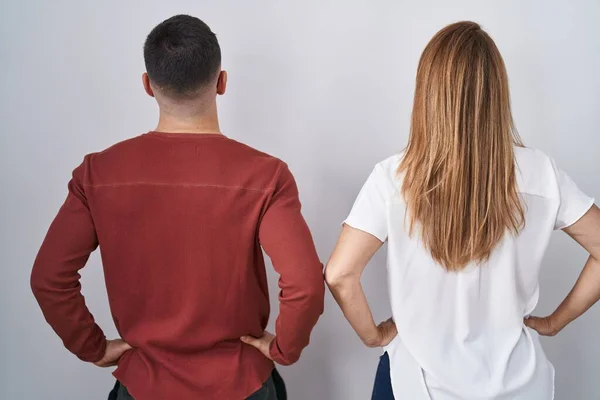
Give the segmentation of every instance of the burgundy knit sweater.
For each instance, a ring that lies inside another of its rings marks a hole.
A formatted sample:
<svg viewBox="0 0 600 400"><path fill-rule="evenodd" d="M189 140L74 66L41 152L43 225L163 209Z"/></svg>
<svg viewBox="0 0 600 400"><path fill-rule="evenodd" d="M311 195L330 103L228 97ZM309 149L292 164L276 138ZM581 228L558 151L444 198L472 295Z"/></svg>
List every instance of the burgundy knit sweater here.
<svg viewBox="0 0 600 400"><path fill-rule="evenodd" d="M269 302L263 248L280 276L280 310L276 325L276 338L269 349L273 360L284 365L295 362L309 342L310 333L323 309L324 288L322 270L309 230L302 216L296 183L286 164L275 158L220 135L204 134L173 134L152 132L115 145L103 152L89 155L73 174L67 198L51 226L36 259L31 278L32 288L46 319L70 350L84 361L98 361L105 351L105 336L86 307L80 288L78 271L83 268L90 255L99 245L111 310L119 335L134 348L122 357L114 374L137 400L178 399L244 399L258 389L271 373L273 364L256 349L239 341L242 335L261 336L269 318Z"/></svg>

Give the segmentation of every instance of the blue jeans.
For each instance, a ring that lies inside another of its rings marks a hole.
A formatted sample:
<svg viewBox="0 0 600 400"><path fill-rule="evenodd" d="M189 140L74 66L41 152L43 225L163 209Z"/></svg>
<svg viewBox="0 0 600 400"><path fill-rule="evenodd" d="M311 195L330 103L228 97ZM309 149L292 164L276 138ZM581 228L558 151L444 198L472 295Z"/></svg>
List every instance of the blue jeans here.
<svg viewBox="0 0 600 400"><path fill-rule="evenodd" d="M379 364L377 369L373 391L372 396L372 400L395 400L394 395L392 389L390 371L390 361L387 352L381 356Z"/></svg>
<svg viewBox="0 0 600 400"><path fill-rule="evenodd" d="M270 377L258 391L245 400L287 400L286 386L282 378L276 369L274 369ZM117 381L114 388L109 395L108 400L135 400L129 393L124 385Z"/></svg>

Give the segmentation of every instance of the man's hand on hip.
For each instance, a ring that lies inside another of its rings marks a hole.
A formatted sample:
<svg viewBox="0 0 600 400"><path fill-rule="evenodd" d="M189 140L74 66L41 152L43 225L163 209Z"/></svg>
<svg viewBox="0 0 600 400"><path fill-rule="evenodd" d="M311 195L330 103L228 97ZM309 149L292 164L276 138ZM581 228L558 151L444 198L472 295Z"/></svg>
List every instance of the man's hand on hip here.
<svg viewBox="0 0 600 400"><path fill-rule="evenodd" d="M96 366L104 368L114 366L116 366L118 362L124 353L132 349L132 347L122 339L118 339L114 340L107 340L107 344L105 352L103 358L97 362L94 363Z"/></svg>
<svg viewBox="0 0 600 400"><path fill-rule="evenodd" d="M259 338L257 338L250 336L242 336L241 341L252 346L256 348L267 358L271 360L270 351L270 346L275 337L276 336L267 331L264 331L263 336Z"/></svg>

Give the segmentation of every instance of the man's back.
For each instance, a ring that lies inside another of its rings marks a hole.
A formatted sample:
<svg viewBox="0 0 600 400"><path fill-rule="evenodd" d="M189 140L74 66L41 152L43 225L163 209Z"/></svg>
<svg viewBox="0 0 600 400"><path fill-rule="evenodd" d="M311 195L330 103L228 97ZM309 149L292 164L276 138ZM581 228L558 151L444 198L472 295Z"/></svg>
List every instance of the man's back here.
<svg viewBox="0 0 600 400"><path fill-rule="evenodd" d="M34 285L53 291L52 285L40 266L51 262L61 250L64 259L77 258L76 249L99 244L112 314L120 336L134 348L122 357L115 375L136 399L207 398L242 399L254 392L268 379L274 364L254 348L240 342L241 335L261 337L269 318L268 289L261 245L272 259L275 267L281 275L282 300L277 335L270 352L275 361L283 364L295 362L308 342L309 334L322 310L323 285L320 265L307 227L301 215L296 184L284 162L217 134L170 134L153 132L118 144L103 152L90 155L74 173L69 198L52 226L38 258ZM72 343L62 335L66 345L82 358L93 358L98 334L92 319L87 339L76 332ZM77 236L70 253L53 247L52 237L63 234ZM89 218L72 217L89 211Z"/></svg>

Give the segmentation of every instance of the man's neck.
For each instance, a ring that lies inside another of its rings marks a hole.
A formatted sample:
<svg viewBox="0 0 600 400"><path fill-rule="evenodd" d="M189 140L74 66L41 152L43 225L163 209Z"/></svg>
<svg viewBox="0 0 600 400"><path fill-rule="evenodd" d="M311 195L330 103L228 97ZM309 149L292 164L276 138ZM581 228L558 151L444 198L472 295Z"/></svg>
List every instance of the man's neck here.
<svg viewBox="0 0 600 400"><path fill-rule="evenodd" d="M206 115L178 116L166 113L161 111L158 125L156 129L157 132L174 133L207 134L221 134L220 130L217 112Z"/></svg>

